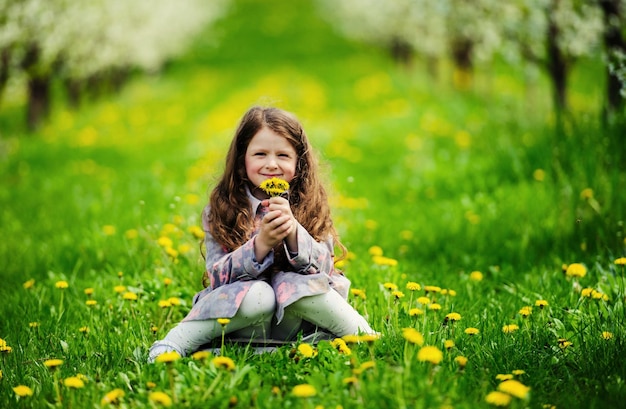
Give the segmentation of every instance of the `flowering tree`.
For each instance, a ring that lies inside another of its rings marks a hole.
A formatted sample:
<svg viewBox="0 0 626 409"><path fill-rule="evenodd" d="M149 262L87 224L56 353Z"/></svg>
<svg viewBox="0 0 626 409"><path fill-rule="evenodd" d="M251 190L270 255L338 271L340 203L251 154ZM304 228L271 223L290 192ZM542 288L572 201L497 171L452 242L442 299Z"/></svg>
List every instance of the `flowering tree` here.
<svg viewBox="0 0 626 409"><path fill-rule="evenodd" d="M607 113L618 112L624 107L624 102L626 98L626 31L622 28L626 27L626 0L598 0L598 4L602 12L603 20L605 28L603 38L607 64L607 78L606 107Z"/></svg>
<svg viewBox="0 0 626 409"><path fill-rule="evenodd" d="M180 0L175 2L164 0L0 0L0 79L21 73L27 77L28 97L28 124L32 129L47 115L50 103L50 85L53 78L58 78L74 85L112 73L133 69L156 71L169 59L184 51L192 39L224 13L228 0L206 2L201 0Z"/></svg>

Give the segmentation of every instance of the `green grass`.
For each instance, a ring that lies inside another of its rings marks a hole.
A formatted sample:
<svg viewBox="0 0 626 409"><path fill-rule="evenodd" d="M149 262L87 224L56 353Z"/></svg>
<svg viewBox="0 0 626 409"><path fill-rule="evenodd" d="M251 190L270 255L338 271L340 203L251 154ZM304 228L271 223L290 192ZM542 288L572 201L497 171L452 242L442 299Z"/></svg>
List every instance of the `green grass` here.
<svg viewBox="0 0 626 409"><path fill-rule="evenodd" d="M9 102L0 115L3 130L0 142L0 268L0 336L12 350L0 353L0 407L99 407L106 393L118 387L124 391L121 407L153 407L149 392L163 391L181 407L453 407L464 408L489 407L484 398L498 387L497 375L523 370L516 378L531 389L528 402L515 398L512 407L616 407L626 398L624 352L624 269L613 262L625 254L625 152L622 127L603 127L598 120L598 88L586 81L596 68L590 61L575 74L573 114L566 118L562 134L555 131L546 84L525 85L518 70L498 65L477 73L473 89L458 92L449 82L450 68L444 65L438 81L427 77L418 61L412 69L395 66L382 51L341 40L315 15L310 5L273 7L242 1L219 27L217 38L202 38L195 49L159 76L134 78L120 94L87 104L79 112L57 107L48 125L29 136L14 121L19 100ZM210 362L186 358L170 364L146 365L147 347L187 314L193 294L200 289L203 267L198 238L191 233L217 175L238 119L250 104L272 103L299 115L324 164L324 175L331 189L335 223L353 256L343 266L355 289L365 290L366 300L352 295L350 300L383 336L372 344L351 345L352 355L341 354L328 343L319 343L316 357L305 358L287 346L272 354L258 355L231 345L225 352L237 365L233 372L218 369ZM429 294L443 308L415 318L409 315L423 289L412 294L405 286L409 281L453 290L457 295ZM402 330L415 327L429 344L443 350L443 360L438 366L417 361L417 346L405 341ZM367 251L378 245L398 266L377 266ZM580 279L565 277L562 264L585 263L589 272ZM291 394L295 384L314 385L318 395L304 400ZM58 382L81 373L86 386L73 391ZM172 259L157 240L169 236L180 255ZM35 395L18 400L12 387L28 385ZM453 311L463 316L458 323L444 325L444 316ZM42 362L55 357L65 362L52 372ZM395 283L405 296L396 300L384 283ZM593 288L608 300L582 296L585 288ZM159 300L178 299L181 305L159 307ZM459 355L469 358L463 371L453 359ZM361 364L374 360L375 367L356 374ZM505 335L503 325L518 324L519 330ZM534 306L528 319L518 313L524 306ZM471 271L482 271L483 281L470 280ZM585 189L593 189L593 200L580 196ZM476 336L465 335L468 326L480 329ZM543 310L533 305L541 298L549 303ZM126 291L137 294L137 301L123 299ZM351 387L343 381L353 375L359 380ZM54 287L62 279L70 285L64 290ZM454 340L455 346L445 351L444 340ZM573 343L561 349L559 339ZM32 289L22 286L33 278ZM542 169L542 181L533 176Z"/></svg>

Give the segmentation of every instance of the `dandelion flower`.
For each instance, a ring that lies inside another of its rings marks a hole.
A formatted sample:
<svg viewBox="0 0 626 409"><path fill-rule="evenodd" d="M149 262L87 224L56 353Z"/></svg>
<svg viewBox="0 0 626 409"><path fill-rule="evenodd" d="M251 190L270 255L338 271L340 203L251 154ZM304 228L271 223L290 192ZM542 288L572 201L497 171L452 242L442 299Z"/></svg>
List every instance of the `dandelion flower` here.
<svg viewBox="0 0 626 409"><path fill-rule="evenodd" d="M196 351L191 355L192 359L197 360L204 360L210 357L211 353L207 351Z"/></svg>
<svg viewBox="0 0 626 409"><path fill-rule="evenodd" d="M123 294L123 299L131 301L135 301L138 299L138 295L137 294L130 291L128 291Z"/></svg>
<svg viewBox="0 0 626 409"><path fill-rule="evenodd" d="M481 281L483 280L483 276L482 272L478 271L472 271L469 276L470 280L475 281Z"/></svg>
<svg viewBox="0 0 626 409"><path fill-rule="evenodd" d="M371 258L375 265L384 266L394 267L397 266L398 262L397 260L392 258L381 256L375 256Z"/></svg>
<svg viewBox="0 0 626 409"><path fill-rule="evenodd" d="M412 291L417 291L421 290L421 285L415 282L408 282L406 286L407 290Z"/></svg>
<svg viewBox="0 0 626 409"><path fill-rule="evenodd" d="M30 322L29 325L30 328L36 328L40 326L39 322Z"/></svg>
<svg viewBox="0 0 626 409"><path fill-rule="evenodd" d="M583 288L581 291L581 296L584 297L591 298L593 291L596 291L592 288Z"/></svg>
<svg viewBox="0 0 626 409"><path fill-rule="evenodd" d="M343 383L347 385L355 385L358 383L358 379L354 376L352 376L343 379Z"/></svg>
<svg viewBox="0 0 626 409"><path fill-rule="evenodd" d="M111 225L105 225L102 227L102 231L104 235L110 236L115 234L116 233L116 229L115 226Z"/></svg>
<svg viewBox="0 0 626 409"><path fill-rule="evenodd" d="M195 238L200 239L204 238L205 234L201 227L194 225L188 227L188 232L192 234Z"/></svg>
<svg viewBox="0 0 626 409"><path fill-rule="evenodd" d="M621 257L617 259L616 259L614 263L617 265L626 265L626 257Z"/></svg>
<svg viewBox="0 0 626 409"><path fill-rule="evenodd" d="M72 377L69 377L65 379L64 379L63 383L66 387L74 389L79 389L84 387L84 383L83 380L76 376Z"/></svg>
<svg viewBox="0 0 626 409"><path fill-rule="evenodd" d="M115 404L119 403L119 401L125 394L123 390L119 388L116 388L109 392L103 397L101 401L101 405L111 404Z"/></svg>
<svg viewBox="0 0 626 409"><path fill-rule="evenodd" d="M518 330L519 328L519 326L515 324L509 324L502 327L502 331L505 333L512 333Z"/></svg>
<svg viewBox="0 0 626 409"><path fill-rule="evenodd" d="M168 351L170 352L165 352L156 357L155 362L162 363L170 363L175 361L181 358L181 356L178 352L174 351Z"/></svg>
<svg viewBox="0 0 626 409"><path fill-rule="evenodd" d="M519 313L522 317L526 318L532 314L532 307L528 306L524 306L526 307L522 307L519 311Z"/></svg>
<svg viewBox="0 0 626 409"><path fill-rule="evenodd" d="M574 344L570 341L564 338L561 338L557 340L559 347L564 350L569 347L573 345Z"/></svg>
<svg viewBox="0 0 626 409"><path fill-rule="evenodd" d="M332 341L331 340L331 345L341 353L345 355L351 355L351 349L349 348L344 340L340 338L337 338Z"/></svg>
<svg viewBox="0 0 626 409"><path fill-rule="evenodd" d="M548 302L545 300L539 300L535 301L535 306L539 307L541 309L546 308L544 307L548 306Z"/></svg>
<svg viewBox="0 0 626 409"><path fill-rule="evenodd" d="M157 244L160 246L165 248L170 247L170 249L173 245L173 243L172 239L166 236L162 236L157 239Z"/></svg>
<svg viewBox="0 0 626 409"><path fill-rule="evenodd" d="M166 287L170 285L171 285L173 280L171 278L167 277L163 279L163 283Z"/></svg>
<svg viewBox="0 0 626 409"><path fill-rule="evenodd" d="M437 311L441 310L442 306L440 304L436 303L433 303L428 305L428 309L433 311Z"/></svg>
<svg viewBox="0 0 626 409"><path fill-rule="evenodd" d="M375 361L366 361L361 364L359 368L362 371L364 371L375 367L376 365Z"/></svg>
<svg viewBox="0 0 626 409"><path fill-rule="evenodd" d="M307 358L310 358L314 356L315 352L314 348L309 344L307 343L303 343L299 345L297 349L300 354Z"/></svg>
<svg viewBox="0 0 626 409"><path fill-rule="evenodd" d="M173 403L172 400L166 393L157 391L155 392L151 392L148 397L148 399L152 402L156 404L159 404L166 407L170 407Z"/></svg>
<svg viewBox="0 0 626 409"><path fill-rule="evenodd" d="M609 340L613 338L613 334L612 333L607 331L603 331L602 334L602 338L606 340Z"/></svg>
<svg viewBox="0 0 626 409"><path fill-rule="evenodd" d="M373 257L377 256L381 256L383 255L383 251L381 247L379 246L372 246L368 249L368 253Z"/></svg>
<svg viewBox="0 0 626 409"><path fill-rule="evenodd" d="M509 380L514 378L513 374L497 374L495 378L496 380L503 381Z"/></svg>
<svg viewBox="0 0 626 409"><path fill-rule="evenodd" d="M138 230L134 229L128 229L124 234L125 237L130 240L136 239L139 235L139 234Z"/></svg>
<svg viewBox="0 0 626 409"><path fill-rule="evenodd" d="M97 305L97 301L95 300L89 299L91 300L86 300L85 304L88 306L93 306Z"/></svg>
<svg viewBox="0 0 626 409"><path fill-rule="evenodd" d="M417 359L422 362L429 362L436 365L440 363L443 359L443 355L442 351L438 348L434 346L424 346L419 350L417 355Z"/></svg>
<svg viewBox="0 0 626 409"><path fill-rule="evenodd" d="M498 390L509 394L515 397L522 399L527 399L531 388L527 386L516 380L512 379L511 380L507 380L503 382L498 385Z"/></svg>
<svg viewBox="0 0 626 409"><path fill-rule="evenodd" d="M459 366L462 370L467 365L468 359L467 357L463 356L456 356L454 360Z"/></svg>
<svg viewBox="0 0 626 409"><path fill-rule="evenodd" d="M579 263L573 263L568 266L566 270L566 276L570 277L574 277L581 278L585 276L587 272L587 269L583 264Z"/></svg>
<svg viewBox="0 0 626 409"><path fill-rule="evenodd" d="M313 386L309 384L300 384L293 387L292 393L294 396L302 398L306 398L315 396L317 392L314 386Z"/></svg>
<svg viewBox="0 0 626 409"><path fill-rule="evenodd" d="M430 304L431 300L427 297L419 297L417 300L417 302L423 306Z"/></svg>
<svg viewBox="0 0 626 409"><path fill-rule="evenodd" d="M471 336L476 335L480 332L477 328L471 327L469 327L464 330L464 333Z"/></svg>
<svg viewBox="0 0 626 409"><path fill-rule="evenodd" d="M60 359L50 359L43 362L44 366L45 366L50 369L54 369L63 364L64 361Z"/></svg>
<svg viewBox="0 0 626 409"><path fill-rule="evenodd" d="M422 346L424 342L424 338L422 334L420 332L413 328L404 328L403 331L403 337L409 342L417 345Z"/></svg>
<svg viewBox="0 0 626 409"><path fill-rule="evenodd" d="M441 292L441 288L437 286L429 285L425 286L424 285L424 290L426 293L430 292L437 293Z"/></svg>
<svg viewBox="0 0 626 409"><path fill-rule="evenodd" d="M448 314L445 317L447 321L454 322L461 320L461 316L460 314L455 312L452 312Z"/></svg>
<svg viewBox="0 0 626 409"><path fill-rule="evenodd" d="M67 282L67 281L62 280L55 282L55 287L59 289L65 289L69 287L69 285Z"/></svg>
<svg viewBox="0 0 626 409"><path fill-rule="evenodd" d="M397 300L404 297L405 296L403 292L399 291L395 290L397 291L392 291L392 296Z"/></svg>
<svg viewBox="0 0 626 409"><path fill-rule="evenodd" d="M215 367L224 369L228 371L233 371L236 367L234 362L231 358L220 356L214 358L211 362Z"/></svg>
<svg viewBox="0 0 626 409"><path fill-rule="evenodd" d="M485 401L489 404L496 406L504 407L508 406L511 402L512 398L509 394L502 392L496 391L492 391L485 397Z"/></svg>
<svg viewBox="0 0 626 409"><path fill-rule="evenodd" d="M383 285L384 288L390 291L394 291L398 290L398 286L396 284L389 282L385 282Z"/></svg>
<svg viewBox="0 0 626 409"><path fill-rule="evenodd" d="M118 285L114 287L114 291L117 293L122 293L126 291L126 286L122 285Z"/></svg>
<svg viewBox="0 0 626 409"><path fill-rule="evenodd" d="M158 302L158 306L161 308L168 308L172 306L171 302L168 300L161 300Z"/></svg>
<svg viewBox="0 0 626 409"><path fill-rule="evenodd" d="M285 192L289 190L290 187L288 182L284 180L279 178L274 177L266 180L261 183L259 187L262 190L268 195L272 197L279 196Z"/></svg>
<svg viewBox="0 0 626 409"><path fill-rule="evenodd" d="M424 313L424 311L422 309L418 308L412 308L408 310L409 316L414 316L423 315Z"/></svg>
<svg viewBox="0 0 626 409"><path fill-rule="evenodd" d="M23 288L25 289L29 289L33 287L35 283L35 281L34 279L30 279L23 283Z"/></svg>
<svg viewBox="0 0 626 409"><path fill-rule="evenodd" d="M94 291L94 289L90 287L91 288L86 288L84 289L84 293L85 295L89 296L93 295Z"/></svg>
<svg viewBox="0 0 626 409"><path fill-rule="evenodd" d="M444 343L444 347L447 351L448 350L452 349L455 345L454 341L452 340L445 340Z"/></svg>
<svg viewBox="0 0 626 409"><path fill-rule="evenodd" d="M230 323L230 319L228 318L218 318L217 321L220 325L225 326L229 324Z"/></svg>
<svg viewBox="0 0 626 409"><path fill-rule="evenodd" d="M20 397L24 397L31 396L33 395L33 391L30 387L23 385L19 385L15 387L13 387L13 392Z"/></svg>
<svg viewBox="0 0 626 409"><path fill-rule="evenodd" d="M90 330L88 326L84 326L79 328L79 332L87 334Z"/></svg>
<svg viewBox="0 0 626 409"><path fill-rule="evenodd" d="M360 289L351 289L350 291L353 296L363 299L366 299L365 291Z"/></svg>
<svg viewBox="0 0 626 409"><path fill-rule="evenodd" d="M517 370L513 370L512 373L513 375L518 376L522 375L526 373L525 371L520 369L515 369Z"/></svg>

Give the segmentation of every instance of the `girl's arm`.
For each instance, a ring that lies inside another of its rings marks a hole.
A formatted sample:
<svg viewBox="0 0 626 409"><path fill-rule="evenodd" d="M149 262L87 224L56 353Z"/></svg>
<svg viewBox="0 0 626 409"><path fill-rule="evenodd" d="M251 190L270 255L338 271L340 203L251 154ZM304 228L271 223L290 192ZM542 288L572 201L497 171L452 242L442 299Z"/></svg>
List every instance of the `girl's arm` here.
<svg viewBox="0 0 626 409"><path fill-rule="evenodd" d="M302 225L296 222L297 230L297 253L291 252L285 242L285 252L288 256L288 260L296 272L302 274L313 274L323 272L331 275L334 271L334 264L333 257L334 247L332 237L323 242L316 241Z"/></svg>
<svg viewBox="0 0 626 409"><path fill-rule="evenodd" d="M205 231L206 261L206 273L210 280L210 285L212 289L237 281L256 280L274 261L273 251L266 256L260 264L256 259L254 248L255 236L249 240L236 250L230 252L222 247L213 237L208 231Z"/></svg>

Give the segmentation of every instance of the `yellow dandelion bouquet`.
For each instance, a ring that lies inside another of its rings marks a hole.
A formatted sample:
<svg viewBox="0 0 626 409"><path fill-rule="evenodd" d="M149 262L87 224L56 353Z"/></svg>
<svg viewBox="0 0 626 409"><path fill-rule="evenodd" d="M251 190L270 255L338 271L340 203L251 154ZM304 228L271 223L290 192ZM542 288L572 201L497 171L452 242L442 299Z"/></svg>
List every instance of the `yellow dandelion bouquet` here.
<svg viewBox="0 0 626 409"><path fill-rule="evenodd" d="M288 191L290 186L288 182L284 180L279 178L273 177L262 182L259 187L262 190L271 197L281 196Z"/></svg>

